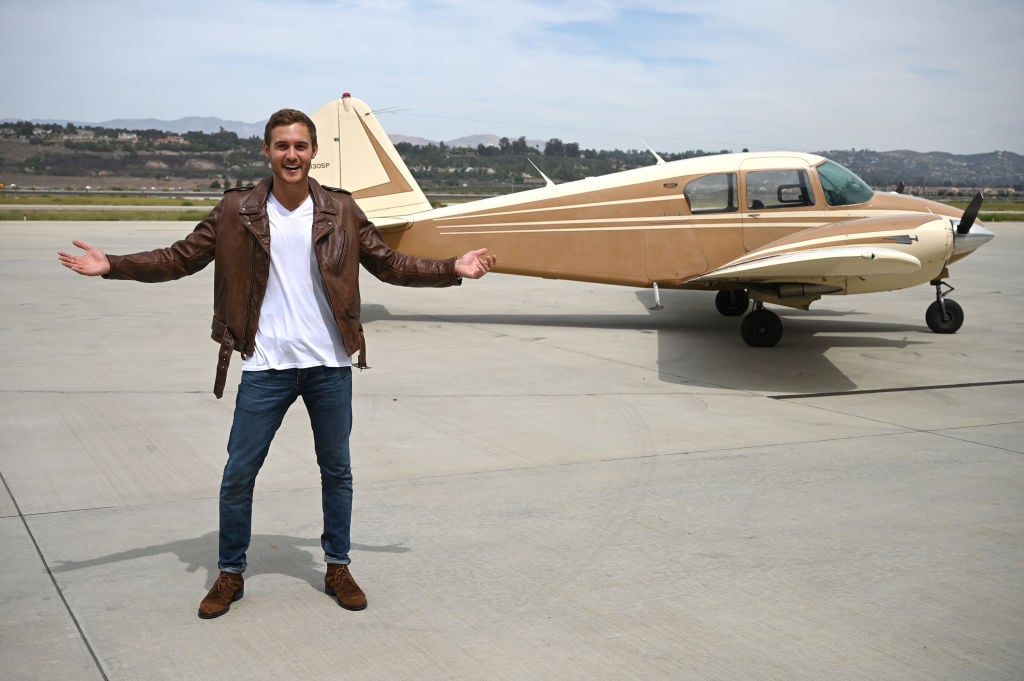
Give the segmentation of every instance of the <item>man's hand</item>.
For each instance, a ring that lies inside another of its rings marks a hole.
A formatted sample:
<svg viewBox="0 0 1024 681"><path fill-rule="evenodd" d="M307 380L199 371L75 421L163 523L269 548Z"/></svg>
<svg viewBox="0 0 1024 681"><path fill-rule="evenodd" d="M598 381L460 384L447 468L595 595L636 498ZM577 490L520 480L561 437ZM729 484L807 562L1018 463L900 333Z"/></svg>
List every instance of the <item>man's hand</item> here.
<svg viewBox="0 0 1024 681"><path fill-rule="evenodd" d="M473 279L479 279L492 269L496 262L496 256L487 253L487 248L467 252L455 261L455 273L461 277Z"/></svg>
<svg viewBox="0 0 1024 681"><path fill-rule="evenodd" d="M88 276L106 275L110 270L110 265L105 253L99 249L76 239L73 243L76 247L85 250L84 254L76 256L60 251L58 255L60 263L64 266L80 274Z"/></svg>

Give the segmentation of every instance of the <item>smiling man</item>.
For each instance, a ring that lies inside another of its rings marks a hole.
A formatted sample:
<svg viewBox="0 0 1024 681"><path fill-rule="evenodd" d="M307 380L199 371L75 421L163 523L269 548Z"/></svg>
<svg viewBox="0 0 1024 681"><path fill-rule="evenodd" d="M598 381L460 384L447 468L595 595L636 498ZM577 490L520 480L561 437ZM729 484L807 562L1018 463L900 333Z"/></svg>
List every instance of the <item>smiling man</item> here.
<svg viewBox="0 0 1024 681"><path fill-rule="evenodd" d="M359 265L386 282L402 286L437 287L458 285L462 278L480 278L494 266L495 258L482 249L444 260L411 257L390 249L347 191L323 187L308 175L317 147L315 124L303 112L285 108L272 115L265 128L264 149L273 175L254 187L231 190L191 234L168 247L124 256L109 255L85 242L73 242L84 254L58 253L61 264L79 274L149 282L167 281L190 275L215 262L212 337L220 346L214 393L221 398L231 354L240 352L243 362L220 491L219 576L199 607L198 616L206 620L224 614L244 594L243 575L251 533L252 501L256 478L287 409L301 396L309 415L321 478L324 527L321 541L327 565L324 590L348 610L364 610L368 601L349 571L352 482L349 443L352 420L352 357L358 353L357 366L365 366L365 343L360 318Z"/></svg>

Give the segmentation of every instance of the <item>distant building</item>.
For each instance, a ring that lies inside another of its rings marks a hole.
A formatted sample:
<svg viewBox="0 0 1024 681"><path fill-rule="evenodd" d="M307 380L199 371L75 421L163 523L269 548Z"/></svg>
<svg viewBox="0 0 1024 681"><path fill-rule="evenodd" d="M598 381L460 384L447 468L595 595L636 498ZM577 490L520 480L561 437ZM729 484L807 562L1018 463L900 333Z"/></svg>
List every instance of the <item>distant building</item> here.
<svg viewBox="0 0 1024 681"><path fill-rule="evenodd" d="M96 138L95 131L80 129L71 134L66 134L62 135L63 141L92 141Z"/></svg>

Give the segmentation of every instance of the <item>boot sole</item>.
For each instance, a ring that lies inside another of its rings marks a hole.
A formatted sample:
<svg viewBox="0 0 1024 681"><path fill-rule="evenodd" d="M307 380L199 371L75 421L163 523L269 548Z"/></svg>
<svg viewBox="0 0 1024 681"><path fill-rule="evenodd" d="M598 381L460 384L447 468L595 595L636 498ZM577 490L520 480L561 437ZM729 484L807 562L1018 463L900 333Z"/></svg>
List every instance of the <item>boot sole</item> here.
<svg viewBox="0 0 1024 681"><path fill-rule="evenodd" d="M335 598L338 604L343 608L350 611L360 611L366 609L367 603L359 606L353 606L343 603L339 597L338 599L336 592L332 587L325 585L324 591L328 595Z"/></svg>

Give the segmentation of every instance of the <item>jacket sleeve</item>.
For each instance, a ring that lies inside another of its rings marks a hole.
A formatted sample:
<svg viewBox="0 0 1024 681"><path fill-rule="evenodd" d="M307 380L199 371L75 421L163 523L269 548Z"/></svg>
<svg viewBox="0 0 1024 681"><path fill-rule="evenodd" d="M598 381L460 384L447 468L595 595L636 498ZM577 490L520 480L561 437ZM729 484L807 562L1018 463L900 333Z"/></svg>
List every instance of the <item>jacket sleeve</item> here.
<svg viewBox="0 0 1024 681"><path fill-rule="evenodd" d="M358 221L358 227L360 243L360 262L366 269L383 282L396 285L414 287L443 287L461 285L461 278L455 272L455 257L444 259L437 259L406 255L389 247L376 227L366 217L353 200L346 208L346 213Z"/></svg>
<svg viewBox="0 0 1024 681"><path fill-rule="evenodd" d="M216 226L223 210L224 199L211 211L207 218L198 224L189 235L165 248L125 255L108 255L111 269L104 277L110 279L124 279L150 283L174 280L200 271L215 258Z"/></svg>

